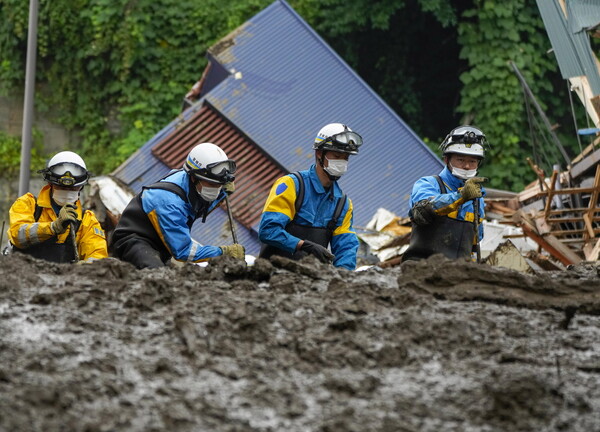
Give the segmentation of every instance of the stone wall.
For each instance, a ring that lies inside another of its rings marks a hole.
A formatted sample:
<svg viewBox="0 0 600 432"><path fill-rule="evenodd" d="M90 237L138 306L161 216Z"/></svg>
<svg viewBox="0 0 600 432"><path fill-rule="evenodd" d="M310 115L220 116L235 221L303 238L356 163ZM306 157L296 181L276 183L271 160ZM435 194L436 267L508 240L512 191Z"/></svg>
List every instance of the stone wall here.
<svg viewBox="0 0 600 432"><path fill-rule="evenodd" d="M42 133L44 152L50 155L62 150L67 149L78 140L76 136L68 131L57 123L55 113L43 113L35 112L34 117L34 127ZM9 96L0 96L0 130L12 135L20 137L22 133L23 111L23 96L13 95ZM8 210L18 195L19 178L8 181L0 181L0 230L4 220L8 226ZM30 184L30 191L36 196L43 184L39 175L32 168ZM6 233L4 233L4 241L6 241Z"/></svg>

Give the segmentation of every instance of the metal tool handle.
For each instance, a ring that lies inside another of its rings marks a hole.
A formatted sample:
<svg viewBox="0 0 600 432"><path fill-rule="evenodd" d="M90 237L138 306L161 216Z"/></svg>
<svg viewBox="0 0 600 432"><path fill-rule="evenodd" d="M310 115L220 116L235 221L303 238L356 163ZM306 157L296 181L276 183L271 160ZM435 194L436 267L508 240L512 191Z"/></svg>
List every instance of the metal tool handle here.
<svg viewBox="0 0 600 432"><path fill-rule="evenodd" d="M479 212L479 201L476 197L473 201L474 213L475 236L476 246L475 244L476 251L476 255L477 263L481 263L481 255L479 239L479 221L480 217Z"/></svg>
<svg viewBox="0 0 600 432"><path fill-rule="evenodd" d="M3 221L2 224L2 229L0 233L0 253L1 253L3 246L3 238L5 226L5 221Z"/></svg>
<svg viewBox="0 0 600 432"><path fill-rule="evenodd" d="M226 193L225 197L225 201L226 203L228 216L232 235L233 243L238 244L236 231L232 214L232 212L228 196Z"/></svg>
<svg viewBox="0 0 600 432"><path fill-rule="evenodd" d="M74 251L74 258L73 262L78 262L79 260L79 256L78 249L76 241L76 238L75 223L72 222L69 224L70 230L69 236L72 242Z"/></svg>

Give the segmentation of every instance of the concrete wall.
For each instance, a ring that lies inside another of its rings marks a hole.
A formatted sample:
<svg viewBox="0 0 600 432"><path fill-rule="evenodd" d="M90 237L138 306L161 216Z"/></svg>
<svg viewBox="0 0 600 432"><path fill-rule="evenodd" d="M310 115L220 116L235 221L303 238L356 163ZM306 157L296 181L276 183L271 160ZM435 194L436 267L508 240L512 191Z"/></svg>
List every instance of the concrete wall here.
<svg viewBox="0 0 600 432"><path fill-rule="evenodd" d="M58 124L54 113L41 113L35 112L34 127L42 133L43 139L44 152L50 155L62 150L72 147L72 144L77 141L77 137ZM23 110L23 96L15 95L9 96L0 96L0 130L12 135L21 137L22 132ZM6 221L6 225L8 225L8 210L17 197L19 178L6 181L0 181L0 230L2 227L2 221ZM30 190L36 196L43 184L41 181L40 176L32 169L31 175ZM4 234L4 242L6 239L6 234Z"/></svg>

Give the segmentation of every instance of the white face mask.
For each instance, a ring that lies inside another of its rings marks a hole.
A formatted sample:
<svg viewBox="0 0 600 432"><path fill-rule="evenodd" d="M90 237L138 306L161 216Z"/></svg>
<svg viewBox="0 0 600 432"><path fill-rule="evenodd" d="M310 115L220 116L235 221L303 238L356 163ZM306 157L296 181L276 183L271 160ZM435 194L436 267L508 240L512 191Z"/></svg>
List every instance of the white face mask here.
<svg viewBox="0 0 600 432"><path fill-rule="evenodd" d="M324 168L326 172L332 176L336 177L340 177L346 173L348 169L348 160L338 159L328 159L327 157L328 166Z"/></svg>
<svg viewBox="0 0 600 432"><path fill-rule="evenodd" d="M458 178L461 179L465 180L474 177L477 173L477 169L468 170L452 167L452 174Z"/></svg>
<svg viewBox="0 0 600 432"><path fill-rule="evenodd" d="M210 187L202 185L199 193L201 197L205 200L209 202L211 202L217 199L221 190L221 187Z"/></svg>
<svg viewBox="0 0 600 432"><path fill-rule="evenodd" d="M63 206L67 204L74 204L78 199L80 191L76 190L72 190L58 189L53 188L52 193L52 198L58 205Z"/></svg>

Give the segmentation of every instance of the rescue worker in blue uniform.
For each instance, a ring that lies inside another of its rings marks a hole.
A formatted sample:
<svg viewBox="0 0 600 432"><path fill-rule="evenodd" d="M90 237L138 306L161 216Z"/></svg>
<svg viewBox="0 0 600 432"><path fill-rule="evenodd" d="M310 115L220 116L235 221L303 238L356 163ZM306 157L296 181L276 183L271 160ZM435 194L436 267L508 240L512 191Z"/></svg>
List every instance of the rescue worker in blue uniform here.
<svg viewBox="0 0 600 432"><path fill-rule="evenodd" d="M170 258L185 262L201 262L220 255L229 255L239 259L244 259L245 253L243 246L239 244L216 246L202 245L191 238L190 230L194 222L201 217L204 222L208 214L214 208L234 189L233 183L236 166L234 161L229 159L222 149L211 143L202 143L195 146L189 153L183 165L183 169L172 172L158 182L144 187L142 191L132 199L124 211L114 231L110 242L112 251L118 258L131 263L138 268L155 268L165 266Z"/></svg>
<svg viewBox="0 0 600 432"><path fill-rule="evenodd" d="M411 244L403 256L403 261L423 259L438 252L452 259L465 259L470 260L483 236L484 201L485 191L481 186L487 179L475 176L485 156L485 149L488 145L484 133L475 127L467 126L460 126L451 131L440 145L446 166L439 175L422 177L414 184L409 203L412 209L408 212L412 222Z"/></svg>
<svg viewBox="0 0 600 432"><path fill-rule="evenodd" d="M10 216L9 238L13 251L23 253L52 262L65 263L73 262L86 263L108 257L107 246L103 229L92 211L83 209L80 200L80 193L90 176L85 163L79 155L70 151L63 151L58 153L49 160L45 169L39 171L47 183L41 190L36 198L31 192L19 197L11 207L9 212Z"/></svg>
<svg viewBox="0 0 600 432"><path fill-rule="evenodd" d="M259 257L268 258L273 255L280 255L297 260L309 254L314 255L322 262L353 271L356 266L356 258L359 242L353 227L353 208L352 201L344 195L337 181L343 175L347 172L349 156L357 154L363 140L361 136L342 123L332 123L323 127L318 133L313 145L316 163L306 170L286 175L275 181L265 204L259 228L259 238L263 245Z"/></svg>

